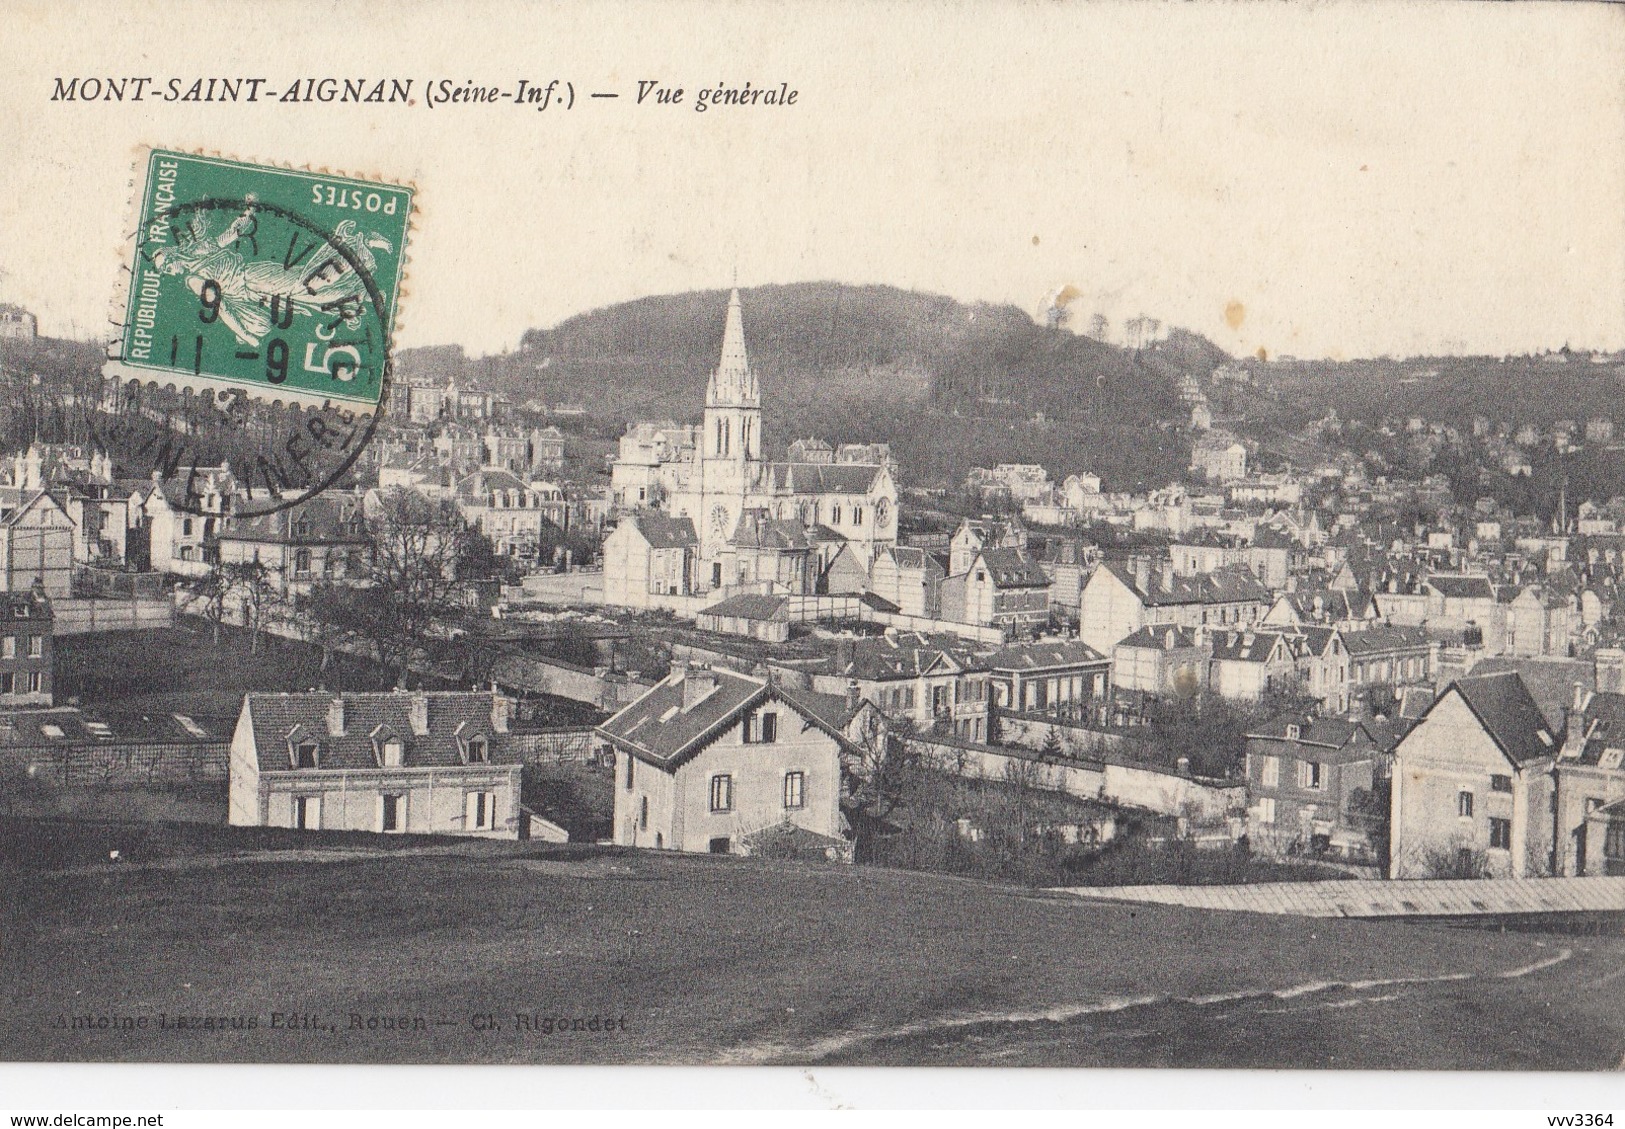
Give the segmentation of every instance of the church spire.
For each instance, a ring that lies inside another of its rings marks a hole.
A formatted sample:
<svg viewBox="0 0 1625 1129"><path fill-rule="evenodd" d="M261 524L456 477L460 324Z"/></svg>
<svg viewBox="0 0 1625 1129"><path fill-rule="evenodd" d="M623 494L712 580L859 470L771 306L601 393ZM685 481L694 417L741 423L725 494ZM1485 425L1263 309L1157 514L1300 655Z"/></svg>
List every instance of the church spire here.
<svg viewBox="0 0 1625 1129"><path fill-rule="evenodd" d="M741 305L738 290L734 289L730 294L719 366L711 377L707 397L707 406L759 406L759 393L755 377L749 366L743 329Z"/></svg>

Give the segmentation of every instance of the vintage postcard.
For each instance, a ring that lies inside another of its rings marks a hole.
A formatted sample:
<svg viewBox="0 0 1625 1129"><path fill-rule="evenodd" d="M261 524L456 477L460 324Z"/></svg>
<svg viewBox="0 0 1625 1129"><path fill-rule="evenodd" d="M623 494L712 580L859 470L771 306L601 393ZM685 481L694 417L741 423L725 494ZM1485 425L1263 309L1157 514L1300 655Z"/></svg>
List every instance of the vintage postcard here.
<svg viewBox="0 0 1625 1129"><path fill-rule="evenodd" d="M1483 1072L1485 1101L1509 1071L1567 1072L1625 1097L1625 684L1625 12L1610 4L518 2L206 4L0 5L0 801L0 1061L22 1063L964 1067L1179 1068Z"/></svg>

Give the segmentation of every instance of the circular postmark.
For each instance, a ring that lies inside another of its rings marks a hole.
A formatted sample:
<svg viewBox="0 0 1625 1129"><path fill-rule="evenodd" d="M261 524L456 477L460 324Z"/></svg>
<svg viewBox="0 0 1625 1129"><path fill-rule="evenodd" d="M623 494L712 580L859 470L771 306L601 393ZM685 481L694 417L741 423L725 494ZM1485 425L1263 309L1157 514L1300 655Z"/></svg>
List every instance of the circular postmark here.
<svg viewBox="0 0 1625 1129"><path fill-rule="evenodd" d="M298 505L330 487L348 483L388 403L394 301L398 294L410 197L391 185L361 190L342 178L198 159L154 153L134 249L122 331L105 368L106 381L91 433L125 475L159 481L169 506L193 514L255 517ZM178 185L194 181L195 195Z"/></svg>

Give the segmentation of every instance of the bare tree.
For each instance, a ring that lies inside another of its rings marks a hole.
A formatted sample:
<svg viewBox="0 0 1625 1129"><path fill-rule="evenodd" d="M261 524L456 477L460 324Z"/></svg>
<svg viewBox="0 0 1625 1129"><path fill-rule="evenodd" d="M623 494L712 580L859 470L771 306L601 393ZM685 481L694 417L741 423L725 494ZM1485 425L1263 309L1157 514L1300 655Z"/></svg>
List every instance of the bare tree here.
<svg viewBox="0 0 1625 1129"><path fill-rule="evenodd" d="M321 618L338 637L350 639L371 656L398 685L404 685L412 665L442 648L434 641L449 635L449 625L463 615L453 599L458 582L458 563L470 544L466 524L452 501L430 499L414 491L399 489L384 493L368 521L369 552L352 572L353 582L322 584L305 601L309 614Z"/></svg>
<svg viewBox="0 0 1625 1129"><path fill-rule="evenodd" d="M849 769L849 803L860 815L884 821L903 803L907 788L921 763L921 748L915 737L913 719L887 717L877 709L865 708L859 715L853 741L857 756Z"/></svg>
<svg viewBox="0 0 1625 1129"><path fill-rule="evenodd" d="M256 654L260 652L268 620L281 607L283 600L281 591L270 572L262 562L254 560L223 565L220 570L227 586L226 597L235 599L243 611L244 625L251 630L251 653Z"/></svg>

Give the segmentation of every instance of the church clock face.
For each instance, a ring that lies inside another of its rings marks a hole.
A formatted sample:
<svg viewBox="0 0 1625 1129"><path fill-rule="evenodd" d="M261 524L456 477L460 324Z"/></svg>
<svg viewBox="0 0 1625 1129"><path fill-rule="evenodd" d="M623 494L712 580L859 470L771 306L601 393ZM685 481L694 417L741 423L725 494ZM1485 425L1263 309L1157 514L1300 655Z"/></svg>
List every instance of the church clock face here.
<svg viewBox="0 0 1625 1129"><path fill-rule="evenodd" d="M718 537L726 537L728 533L728 509L722 505L716 505L711 512L711 523L713 534Z"/></svg>
<svg viewBox="0 0 1625 1129"><path fill-rule="evenodd" d="M889 528L891 520L891 506L889 500L881 497L876 503L875 510L877 528L884 530Z"/></svg>

